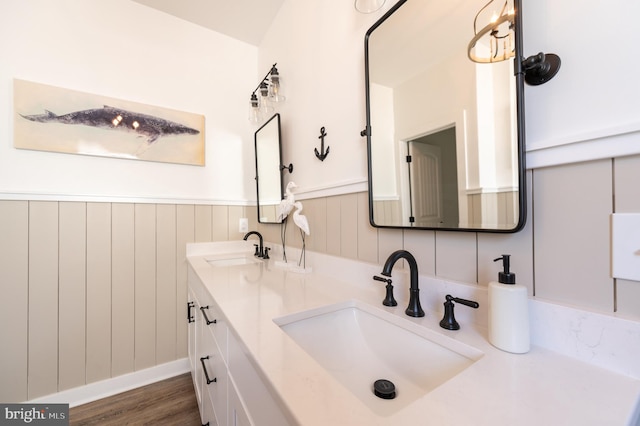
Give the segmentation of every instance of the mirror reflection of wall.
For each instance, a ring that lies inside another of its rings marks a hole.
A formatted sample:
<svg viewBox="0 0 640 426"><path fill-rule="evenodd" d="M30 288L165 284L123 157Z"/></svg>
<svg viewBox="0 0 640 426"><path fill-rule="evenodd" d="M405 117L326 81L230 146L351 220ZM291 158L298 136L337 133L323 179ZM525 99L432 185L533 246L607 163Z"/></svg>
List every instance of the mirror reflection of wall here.
<svg viewBox="0 0 640 426"><path fill-rule="evenodd" d="M424 3L417 1L399 2L400 6L369 31L366 42L369 101L371 188L372 222L378 226L448 229L513 230L520 224L519 211L524 195L519 192L520 163L517 101L521 83L517 84L512 60L489 63L475 63L468 58L468 44L474 36L473 24L476 13L486 5L486 0L459 0ZM407 166L408 149L413 152L411 165ZM433 142L439 138L446 138L447 142ZM475 46L482 50L481 40Z"/></svg>
<svg viewBox="0 0 640 426"><path fill-rule="evenodd" d="M258 207L258 221L261 223L280 223L277 219L277 207L282 199L283 193L282 185L281 156L280 115L276 114L255 132L256 177Z"/></svg>

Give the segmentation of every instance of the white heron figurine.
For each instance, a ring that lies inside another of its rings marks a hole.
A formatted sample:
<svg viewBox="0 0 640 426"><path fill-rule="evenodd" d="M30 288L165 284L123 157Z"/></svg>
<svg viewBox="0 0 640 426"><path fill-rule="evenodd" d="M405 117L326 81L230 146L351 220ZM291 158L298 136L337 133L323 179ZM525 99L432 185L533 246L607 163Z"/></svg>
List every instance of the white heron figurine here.
<svg viewBox="0 0 640 426"><path fill-rule="evenodd" d="M302 241L302 245L301 256L299 261L298 266L302 263L304 258L304 263L303 267L306 268L305 243L305 234L310 235L309 223L305 215L300 214L303 209L302 202L295 202L294 206L296 209L293 214L293 218L294 224L300 228L300 230Z"/></svg>
<svg viewBox="0 0 640 426"><path fill-rule="evenodd" d="M295 197L292 191L298 186L292 181L287 184L285 192L285 198L281 200L280 204L279 204L277 209L278 217L278 221L283 221L289 215L292 210L294 206L295 201Z"/></svg>

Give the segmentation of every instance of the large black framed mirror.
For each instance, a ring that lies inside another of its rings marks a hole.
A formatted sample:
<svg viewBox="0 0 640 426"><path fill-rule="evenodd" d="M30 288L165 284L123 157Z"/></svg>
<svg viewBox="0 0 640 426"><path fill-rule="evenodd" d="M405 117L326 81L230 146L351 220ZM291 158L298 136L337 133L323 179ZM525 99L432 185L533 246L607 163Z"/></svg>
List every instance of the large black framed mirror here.
<svg viewBox="0 0 640 426"><path fill-rule="evenodd" d="M264 124L254 134L255 147L256 177L258 222L263 223L281 223L277 217L277 207L283 198L282 161L280 122L280 115L277 113Z"/></svg>
<svg viewBox="0 0 640 426"><path fill-rule="evenodd" d="M490 232L517 232L524 226L526 215L526 195L523 111L523 75L520 64L521 50L521 33L520 0L488 2L484 0L440 0L429 2L417 0L400 0L366 32L365 39L366 127L362 134L367 137L370 223L377 227ZM504 14L504 34L487 32L487 43L475 33L484 27L481 22L491 3ZM474 62L484 49L489 52L485 63ZM488 45L497 40L498 46Z"/></svg>

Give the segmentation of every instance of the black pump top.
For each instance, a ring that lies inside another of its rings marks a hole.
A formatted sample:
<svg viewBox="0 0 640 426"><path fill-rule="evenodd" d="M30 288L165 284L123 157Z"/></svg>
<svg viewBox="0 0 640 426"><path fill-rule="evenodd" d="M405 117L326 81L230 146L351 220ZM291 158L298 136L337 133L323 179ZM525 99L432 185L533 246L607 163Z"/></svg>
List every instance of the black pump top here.
<svg viewBox="0 0 640 426"><path fill-rule="evenodd" d="M510 273L510 255L505 254L500 257L495 259L494 258L494 262L501 260L503 261L503 271L498 273L499 282L503 284L516 284L516 277L515 273Z"/></svg>

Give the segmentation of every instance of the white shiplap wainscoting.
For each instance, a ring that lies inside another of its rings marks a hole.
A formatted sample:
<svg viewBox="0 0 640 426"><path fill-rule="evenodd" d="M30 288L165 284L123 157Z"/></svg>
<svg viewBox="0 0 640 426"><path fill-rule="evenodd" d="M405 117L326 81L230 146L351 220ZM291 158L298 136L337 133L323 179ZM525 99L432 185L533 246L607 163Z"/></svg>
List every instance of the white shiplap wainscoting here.
<svg viewBox="0 0 640 426"><path fill-rule="evenodd" d="M0 337L2 348L0 402L22 402L150 369L183 359L187 356L186 316L187 279L186 244L190 242L218 241L241 238L237 225L240 217L250 217L250 223L255 223L255 207L189 204L21 200L0 200Z"/></svg>

